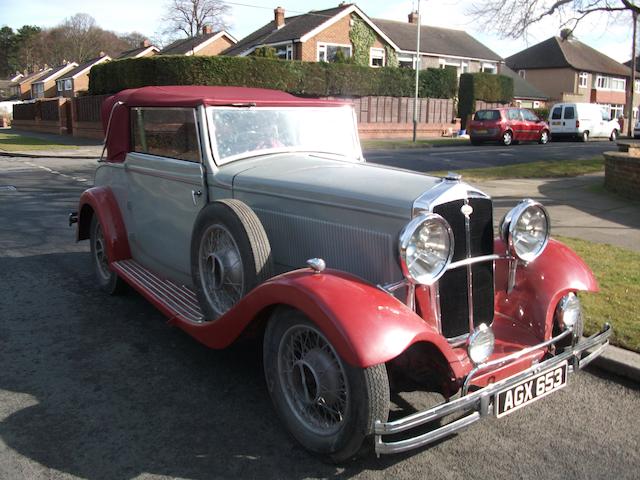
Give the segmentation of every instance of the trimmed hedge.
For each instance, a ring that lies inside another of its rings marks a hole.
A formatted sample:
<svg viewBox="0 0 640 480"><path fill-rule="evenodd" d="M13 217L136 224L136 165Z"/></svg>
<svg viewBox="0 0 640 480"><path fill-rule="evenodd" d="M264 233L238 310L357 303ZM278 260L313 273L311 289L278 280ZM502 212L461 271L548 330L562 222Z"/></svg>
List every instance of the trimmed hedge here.
<svg viewBox="0 0 640 480"><path fill-rule="evenodd" d="M414 70L389 67L376 69L352 64L287 61L255 57L191 56L157 56L119 60L97 65L90 70L89 90L91 95L110 94L124 89L152 85L218 85L272 88L303 96L365 96L369 95L402 96L414 96ZM437 69L421 70L419 96L435 98L453 98L457 89L457 80L454 72Z"/></svg>
<svg viewBox="0 0 640 480"><path fill-rule="evenodd" d="M475 112L476 100L509 104L513 99L514 90L513 79L503 75L498 75L486 73L465 73L460 76L458 110L458 115L460 116L462 124L461 128L465 129L467 117Z"/></svg>

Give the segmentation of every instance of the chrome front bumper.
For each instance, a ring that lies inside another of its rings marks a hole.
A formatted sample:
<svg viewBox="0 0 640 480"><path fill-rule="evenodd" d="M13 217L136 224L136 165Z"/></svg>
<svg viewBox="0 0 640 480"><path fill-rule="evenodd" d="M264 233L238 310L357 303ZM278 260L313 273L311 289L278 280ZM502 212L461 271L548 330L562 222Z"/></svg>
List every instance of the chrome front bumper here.
<svg viewBox="0 0 640 480"><path fill-rule="evenodd" d="M386 422L377 421L374 426L376 455L398 453L420 447L439 440L493 413L494 398L497 393L539 373L568 361L568 374L583 368L599 355L609 343L608 339L613 331L607 322L600 332L579 342L560 353L517 374L466 395L472 377L477 373L487 371L492 367L498 367L514 361L531 351L554 344L572 332L567 331L549 340L493 362L481 365L470 372L465 379L463 390L463 396L424 411L419 412L397 420ZM402 433L452 414L467 413L459 419L425 433L406 439L385 442L382 437ZM583 356L589 350L593 350Z"/></svg>

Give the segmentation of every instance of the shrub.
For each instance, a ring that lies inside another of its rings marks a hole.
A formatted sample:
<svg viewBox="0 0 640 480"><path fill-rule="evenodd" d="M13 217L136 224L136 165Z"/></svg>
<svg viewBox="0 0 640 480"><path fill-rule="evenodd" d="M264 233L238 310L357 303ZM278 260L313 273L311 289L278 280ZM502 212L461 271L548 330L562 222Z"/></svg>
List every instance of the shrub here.
<svg viewBox="0 0 640 480"><path fill-rule="evenodd" d="M486 73L465 73L460 76L458 99L458 115L460 116L462 124L461 128L465 129L468 116L474 113L477 100L507 104L513 100L513 79L503 75L498 75Z"/></svg>
<svg viewBox="0 0 640 480"><path fill-rule="evenodd" d="M398 96L413 96L415 72L409 69L387 67L378 69L347 63L324 63L292 61L281 61L253 56L248 57L200 56L158 56L118 60L95 66L90 72L90 94L95 95L113 93L128 88L135 88L147 85L222 85L273 88L304 96L360 96L375 95ZM428 69L421 71L419 95L437 98L452 98L456 91L455 73L447 70Z"/></svg>

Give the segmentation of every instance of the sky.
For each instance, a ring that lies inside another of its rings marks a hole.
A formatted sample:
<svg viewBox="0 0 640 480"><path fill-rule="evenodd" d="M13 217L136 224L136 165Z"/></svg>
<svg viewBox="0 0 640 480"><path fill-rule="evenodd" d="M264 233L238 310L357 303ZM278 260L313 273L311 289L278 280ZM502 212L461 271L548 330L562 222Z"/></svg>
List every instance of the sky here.
<svg viewBox="0 0 640 480"><path fill-rule="evenodd" d="M59 24L67 17L77 13L86 13L94 17L101 28L119 33L138 31L152 38L158 38L163 28L161 20L168 0L0 0L0 26L7 25L15 29L27 24L49 27ZM506 57L557 34L560 29L559 22L554 19L548 19L533 29L528 39L501 39L498 34L485 32L467 12L470 5L480 0L421 0L422 24L465 30L501 56ZM230 14L227 20L231 34L240 39L273 19L273 9L281 5L289 15L335 7L341 0L238 0L229 2ZM631 58L631 19L624 21L612 22L605 16L590 16L581 23L574 33L578 39L622 63ZM370 17L407 21L407 16L417 5L417 0L392 1L386 0L360 0L355 3Z"/></svg>

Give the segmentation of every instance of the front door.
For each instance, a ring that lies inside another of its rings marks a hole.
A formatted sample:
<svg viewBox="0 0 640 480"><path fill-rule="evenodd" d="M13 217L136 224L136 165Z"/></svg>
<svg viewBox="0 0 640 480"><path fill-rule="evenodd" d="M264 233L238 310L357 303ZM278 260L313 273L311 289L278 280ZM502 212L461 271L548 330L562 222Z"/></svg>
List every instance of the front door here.
<svg viewBox="0 0 640 480"><path fill-rule="evenodd" d="M206 192L197 119L194 108L133 108L131 112L132 122L132 152L128 154L125 163L127 175L128 201L127 205L133 225L128 227L133 258L151 270L176 282L187 285L191 285L190 264L190 246L191 234L197 215L206 203Z"/></svg>

